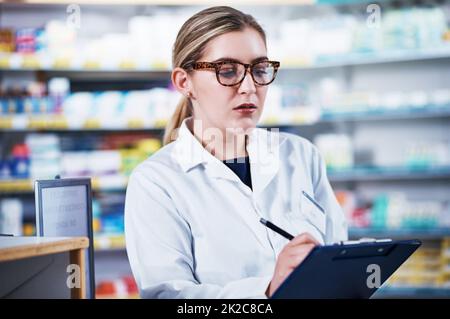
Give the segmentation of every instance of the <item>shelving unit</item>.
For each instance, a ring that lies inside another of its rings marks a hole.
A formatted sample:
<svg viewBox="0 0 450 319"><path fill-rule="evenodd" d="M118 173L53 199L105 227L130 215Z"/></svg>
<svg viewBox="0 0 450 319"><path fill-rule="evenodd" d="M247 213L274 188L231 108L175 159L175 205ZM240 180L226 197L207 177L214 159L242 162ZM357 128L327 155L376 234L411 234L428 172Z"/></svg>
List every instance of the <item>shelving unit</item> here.
<svg viewBox="0 0 450 319"><path fill-rule="evenodd" d="M77 123L71 122L70 118L62 114L54 115L31 115L4 115L0 120L0 130L11 132L20 132L39 131L43 132L66 131L132 131L153 130L157 132L163 131L166 121L161 121L151 124L141 119L135 119L123 120L118 123L110 124L108 123L102 124L100 120L96 118L90 118L81 123ZM276 118L272 117L266 122L261 122L260 126L268 128L273 127L308 126L318 124L345 122L380 121L413 120L441 118L450 118L450 106L444 107L414 108L407 108L393 111L375 110L363 112L322 113L317 120L308 121L305 119L293 119L288 122L283 122Z"/></svg>
<svg viewBox="0 0 450 319"><path fill-rule="evenodd" d="M82 61L73 61L69 59L49 59L48 57L35 54L0 53L0 70L13 72L18 71L22 72L27 71L37 71L68 74L66 73L81 73L90 72L103 73L126 72L166 74L170 73L170 66L162 63L156 64L149 63L146 67L138 66L132 61L128 60L119 61L114 65L103 66L100 61L94 61L90 60ZM290 61L281 61L284 69L292 71L299 71L307 69L317 69L380 64L390 64L402 62L410 62L419 61L449 59L450 55L450 45L449 48L421 50L414 52L404 50L400 50L383 53L374 54L360 53L347 54L342 56L322 57L313 62L306 64L297 64Z"/></svg>
<svg viewBox="0 0 450 319"><path fill-rule="evenodd" d="M346 182L371 181L378 181L382 182L396 180L407 180L450 180L450 167L442 168L426 168L422 169L394 168L385 168L357 169L357 168L328 172L328 177L331 183ZM94 192L110 192L123 191L126 189L128 178L123 175L113 175L109 176L100 176L92 178L92 188ZM33 187L33 180L27 179L11 179L9 180L0 180L0 192L4 194L31 194L34 192Z"/></svg>
<svg viewBox="0 0 450 319"><path fill-rule="evenodd" d="M126 188L128 177L121 175L115 175L113 176L108 176L92 177L91 182L93 191L124 191ZM0 192L4 194L18 193L27 194L34 194L34 189L33 180L27 179L15 179L11 180L0 180Z"/></svg>
<svg viewBox="0 0 450 319"><path fill-rule="evenodd" d="M424 47L391 49L384 51L365 51L315 55L307 59L295 56L281 59L282 65L276 83L283 93L285 88L300 87L294 94L298 104L284 106L284 98L279 104L265 106L276 109L260 123L262 128L276 128L303 136L314 142L319 135L330 134L347 135L351 141L355 152L370 149L369 159L355 156L353 165L341 167L329 166L328 175L334 189L352 192L366 204L382 193L403 192L411 202L429 200L450 203L450 160L446 163L409 163L401 158L410 151L403 146L410 142L444 140L450 136L450 100L437 104L429 101L421 104L406 102L389 105L390 100L383 104L351 103L343 107L324 107L320 109L323 80L332 79L343 93L361 92L380 93L392 91L406 93L418 91L431 95L433 90L450 88L450 40L444 45L430 48ZM170 80L170 65L165 61L150 60L143 64L126 58L107 63L95 58L72 59L65 57L40 54L0 53L0 84L34 80L47 81L55 77L66 77L79 91L96 86L123 91L134 90L134 82L146 88L166 86ZM76 142L81 136L89 138L119 134L161 136L167 119L144 119L139 117L123 119L108 123L93 115L77 121L62 112L57 114L0 114L0 139L4 148L32 133L51 133ZM268 1L261 5L261 1L241 0L238 5L261 18L271 35L283 19L336 17L346 13L365 14L364 5L371 2L359 0L296 0ZM203 6L212 5L210 1L194 0L188 5L178 0L142 0L132 2L110 0L106 1L79 1L87 22L93 13L97 17L107 14L117 23L113 32L123 32L130 17L136 15L136 8L142 9L143 15L157 14L162 5L166 12L192 11L190 5ZM127 261L123 233L97 233L95 238L97 281L115 279L132 274ZM5 21L18 28L24 26L21 16L28 16L36 7L40 14L31 23L41 24L52 17L71 1L55 1L33 0L1 4L0 19L10 15ZM417 229L356 227L351 226L349 234L350 238L372 237L379 238L416 238L436 244L450 236L449 227ZM33 218L33 183L29 177L17 179L0 179L0 201L5 198L18 198L24 202L24 218L31 222ZM94 176L92 182L95 198L107 201L108 196L123 195L127 184L127 174L114 173L108 176ZM416 297L450 297L449 289L430 287L389 287L379 290L375 298ZM380 1L383 10L390 8L390 1ZM106 13L104 4L115 4L120 12L109 6ZM113 214L120 214L120 208L114 207ZM97 35L108 31L100 28ZM313 108L314 117L307 112ZM404 3L409 8L414 4ZM82 25L87 29L93 25Z"/></svg>
<svg viewBox="0 0 450 319"><path fill-rule="evenodd" d="M387 181L400 180L406 181L411 180L450 180L450 167L410 168L401 168L403 167L395 168L386 167L384 168L354 168L350 169L333 171L328 174L330 182L345 182L368 181L378 181L383 182Z"/></svg>
<svg viewBox="0 0 450 319"><path fill-rule="evenodd" d="M386 238L399 239L397 240L406 239L410 239L412 238L422 240L438 240L446 237L450 237L450 229L446 228L436 229L437 228L427 229L384 229L362 228L349 228L349 238L353 239L366 238L375 238L379 239Z"/></svg>

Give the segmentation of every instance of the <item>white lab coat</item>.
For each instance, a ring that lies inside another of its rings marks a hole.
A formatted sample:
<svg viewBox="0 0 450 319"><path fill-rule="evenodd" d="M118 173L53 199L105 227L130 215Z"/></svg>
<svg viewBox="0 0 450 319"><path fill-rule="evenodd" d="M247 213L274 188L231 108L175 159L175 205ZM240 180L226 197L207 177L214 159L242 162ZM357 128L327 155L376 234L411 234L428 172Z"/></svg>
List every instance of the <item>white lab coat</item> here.
<svg viewBox="0 0 450 319"><path fill-rule="evenodd" d="M137 167L130 177L126 195L125 214L125 229L127 253L142 298L266 298L265 293L273 273L277 256L289 241L260 223L260 217L267 219L293 235L308 232L323 244L347 239L347 225L342 211L328 182L324 163L315 147L305 139L291 134L270 132L258 128L250 135L247 148L250 159L253 192L229 168L203 148L187 127L185 120L181 126L177 140L165 146ZM301 192L306 191L324 208L326 215L319 211Z"/></svg>

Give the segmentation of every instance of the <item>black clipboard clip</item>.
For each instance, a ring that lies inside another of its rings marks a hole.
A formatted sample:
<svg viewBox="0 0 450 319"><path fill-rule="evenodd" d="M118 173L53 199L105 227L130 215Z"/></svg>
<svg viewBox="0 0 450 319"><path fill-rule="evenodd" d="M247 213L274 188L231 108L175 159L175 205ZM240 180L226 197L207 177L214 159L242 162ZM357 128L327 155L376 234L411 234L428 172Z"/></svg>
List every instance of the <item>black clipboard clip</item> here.
<svg viewBox="0 0 450 319"><path fill-rule="evenodd" d="M336 244L339 245L351 245L367 243L385 243L392 242L392 239L387 238L383 239L368 238L364 237L365 238L361 238L358 240L353 240L341 241Z"/></svg>

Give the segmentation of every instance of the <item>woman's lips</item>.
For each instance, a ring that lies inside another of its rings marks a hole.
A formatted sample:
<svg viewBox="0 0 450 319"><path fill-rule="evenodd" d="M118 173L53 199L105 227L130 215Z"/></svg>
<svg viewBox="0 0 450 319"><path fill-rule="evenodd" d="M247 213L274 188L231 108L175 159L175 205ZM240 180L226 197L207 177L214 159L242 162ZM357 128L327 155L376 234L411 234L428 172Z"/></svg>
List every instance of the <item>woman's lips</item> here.
<svg viewBox="0 0 450 319"><path fill-rule="evenodd" d="M256 108L243 108L239 109L236 109L234 110L242 114L250 114L256 111Z"/></svg>
<svg viewBox="0 0 450 319"><path fill-rule="evenodd" d="M257 109L256 105L255 105L251 103L244 103L234 108L233 110L238 112L242 114L250 114L256 111Z"/></svg>

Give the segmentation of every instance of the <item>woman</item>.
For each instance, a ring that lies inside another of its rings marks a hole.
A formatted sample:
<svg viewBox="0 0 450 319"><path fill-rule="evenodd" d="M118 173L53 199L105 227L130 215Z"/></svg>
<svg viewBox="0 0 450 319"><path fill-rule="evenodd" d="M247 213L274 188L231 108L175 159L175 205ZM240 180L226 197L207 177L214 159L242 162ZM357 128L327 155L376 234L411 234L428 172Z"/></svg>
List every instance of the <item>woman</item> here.
<svg viewBox="0 0 450 319"><path fill-rule="evenodd" d="M183 97L166 129L165 146L135 169L130 177L125 205L125 227L127 250L132 270L142 297L149 298L261 298L270 297L283 281L302 261L315 245L334 242L347 239L346 222L327 179L324 164L316 148L306 140L298 136L255 128L262 113L268 86L275 78L279 63L267 59L266 38L263 29L252 17L230 7L214 7L199 12L186 21L179 32L173 50L172 82ZM290 241L262 225L259 218L264 218L297 236ZM319 210L303 192L314 198L323 208L325 213Z"/></svg>

